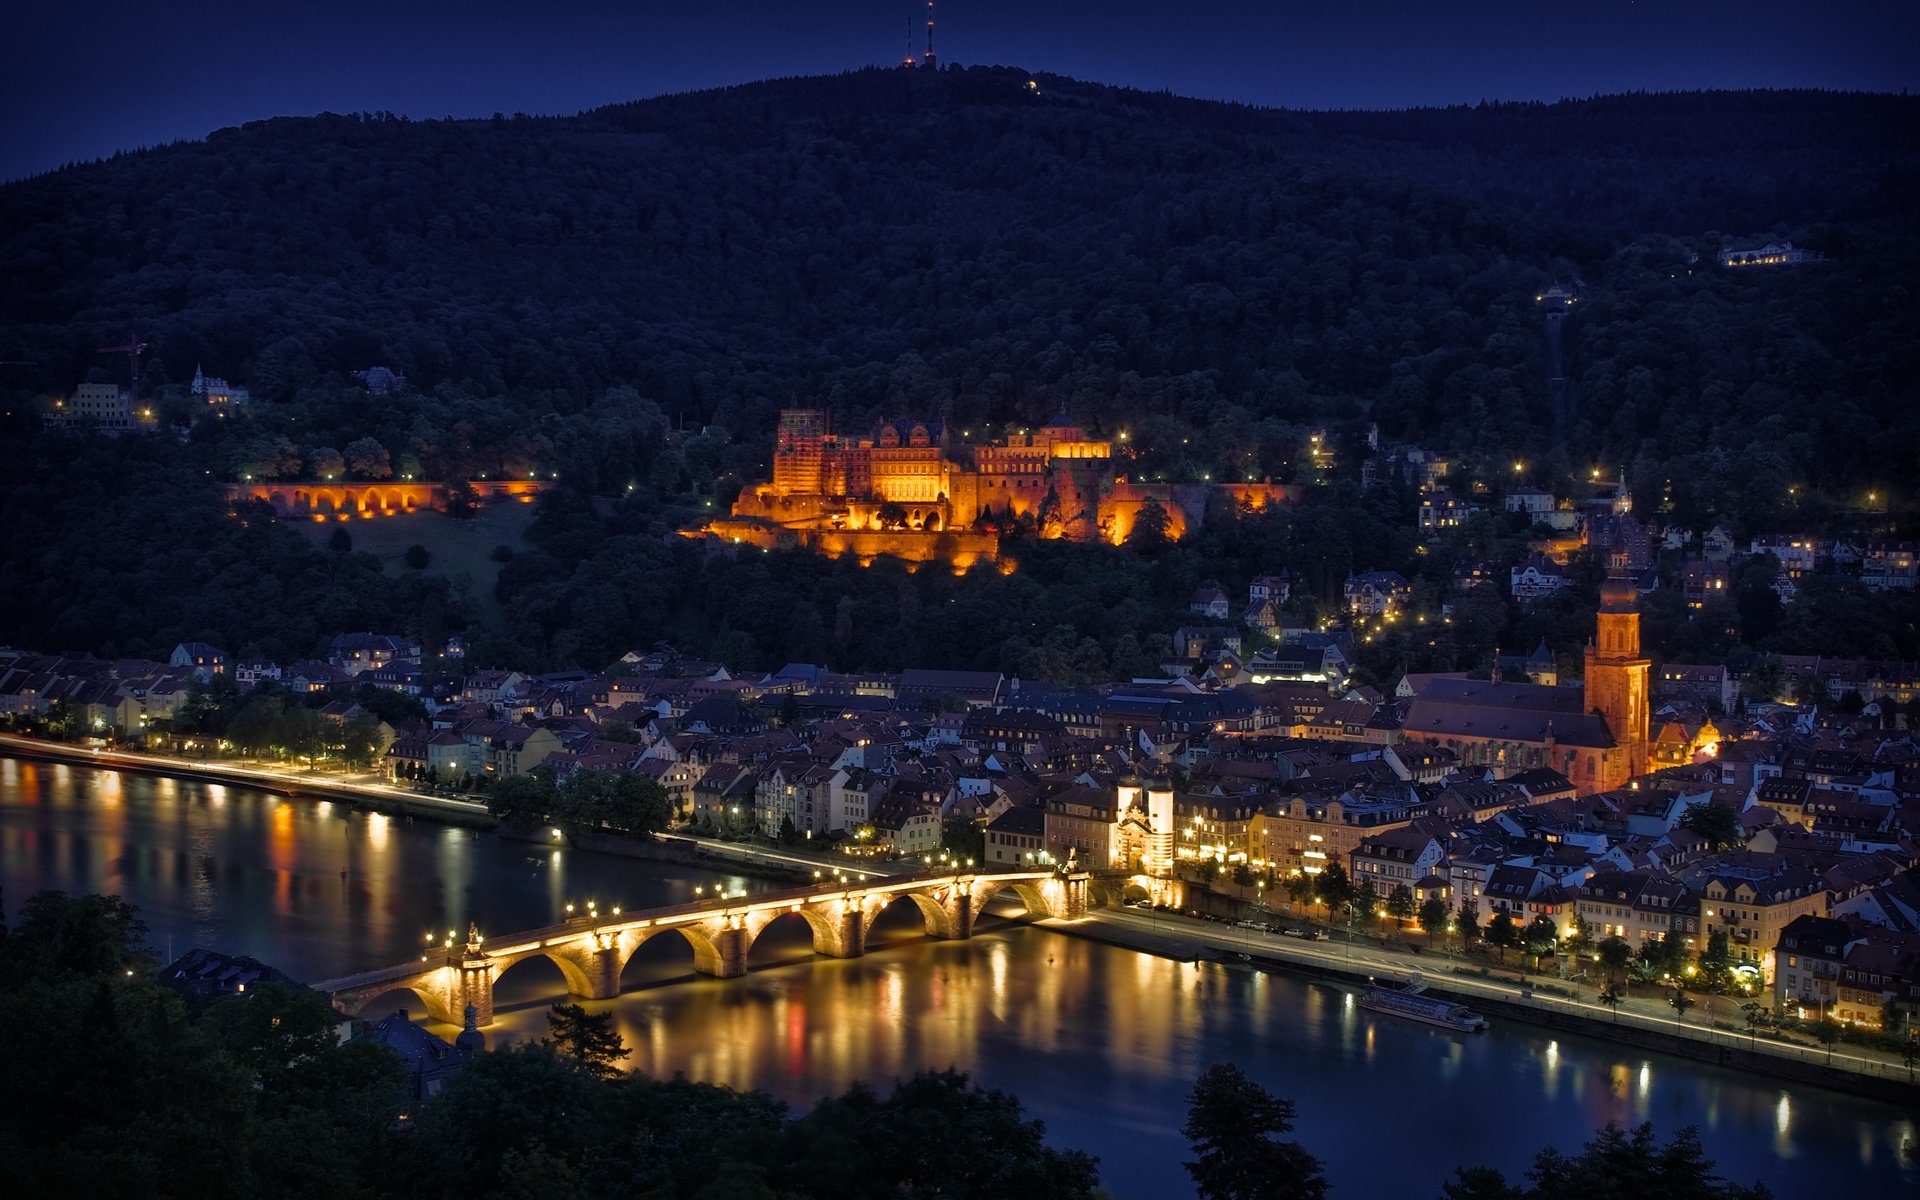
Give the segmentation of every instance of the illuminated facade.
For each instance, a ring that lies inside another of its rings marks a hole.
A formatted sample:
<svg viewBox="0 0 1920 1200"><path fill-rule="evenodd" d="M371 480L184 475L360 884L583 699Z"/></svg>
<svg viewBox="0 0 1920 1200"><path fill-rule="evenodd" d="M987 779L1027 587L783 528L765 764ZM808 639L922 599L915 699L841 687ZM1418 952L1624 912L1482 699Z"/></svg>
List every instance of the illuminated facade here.
<svg viewBox="0 0 1920 1200"><path fill-rule="evenodd" d="M790 408L779 415L770 482L743 490L729 516L704 529L707 535L764 547L799 544L835 556L849 552L864 561L885 553L915 562L941 560L959 569L998 558L999 534L1016 520L1032 520L1042 537L1124 542L1144 507L1156 503L1167 516L1167 535L1176 539L1201 518L1210 497L1222 490L1240 507L1254 509L1295 500L1293 488L1268 484L1138 484L1115 472L1113 442L1096 438L1063 414L1034 431L1023 431L989 444L950 444L938 421L889 421L867 438L833 433L824 411Z"/></svg>
<svg viewBox="0 0 1920 1200"><path fill-rule="evenodd" d="M1641 654L1636 592L1618 555L1614 567L1602 587L1595 642L1585 649L1585 707L1603 718L1619 752L1602 760L1598 790L1618 789L1649 770L1650 682L1651 661Z"/></svg>

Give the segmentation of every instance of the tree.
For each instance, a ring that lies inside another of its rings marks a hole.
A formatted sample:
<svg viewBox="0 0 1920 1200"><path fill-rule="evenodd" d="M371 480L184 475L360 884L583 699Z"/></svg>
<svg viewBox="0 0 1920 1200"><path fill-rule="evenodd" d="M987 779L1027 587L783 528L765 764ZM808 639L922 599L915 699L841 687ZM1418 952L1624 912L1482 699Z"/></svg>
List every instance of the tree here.
<svg viewBox="0 0 1920 1200"><path fill-rule="evenodd" d="M777 1188L723 1194L767 1200L776 1197L843 1197L847 1200L884 1200L889 1197L950 1197L954 1200L998 1200L1003 1197L1058 1197L1062 1200L1094 1200L1101 1194L1094 1160L1080 1151L1056 1149L1045 1144L1043 1123L1026 1118L1019 1100L1008 1093L971 1086L964 1073L920 1071L882 1099L863 1083L822 1102L796 1122L775 1122L775 1137L717 1139L707 1161L726 1161L749 1155L763 1143L772 1152L769 1173ZM700 1180L670 1194L720 1199Z"/></svg>
<svg viewBox="0 0 1920 1200"><path fill-rule="evenodd" d="M1723 928L1710 934L1698 960L1698 975L1703 987L1710 991L1720 991L1726 987L1731 977L1731 959L1730 938Z"/></svg>
<svg viewBox="0 0 1920 1200"><path fill-rule="evenodd" d="M335 528L329 536L328 545L329 550L338 555L344 555L350 553L353 547L353 539L349 531L344 526Z"/></svg>
<svg viewBox="0 0 1920 1200"><path fill-rule="evenodd" d="M1616 935L1610 935L1596 944L1595 948L1602 964L1606 967L1609 980L1616 981L1631 962L1634 954L1633 949L1626 940Z"/></svg>
<svg viewBox="0 0 1920 1200"><path fill-rule="evenodd" d="M1362 919L1363 923L1369 923L1377 920L1381 903L1375 888L1371 880L1363 880L1352 889L1352 898L1349 903L1352 911Z"/></svg>
<svg viewBox="0 0 1920 1200"><path fill-rule="evenodd" d="M1505 950L1518 944L1520 940L1519 931L1515 929L1513 919L1505 909L1495 913L1485 930L1484 939L1487 943L1497 948L1503 964Z"/></svg>
<svg viewBox="0 0 1920 1200"><path fill-rule="evenodd" d="M612 1012L589 1013L579 1005L555 1002L547 1015L550 1035L541 1042L554 1048L557 1054L584 1072L597 1078L611 1078L621 1073L618 1063L632 1054L612 1025Z"/></svg>
<svg viewBox="0 0 1920 1200"><path fill-rule="evenodd" d="M339 450L329 447L320 447L311 451L308 456L308 469L313 479L323 481L339 479L344 473L345 465Z"/></svg>
<svg viewBox="0 0 1920 1200"><path fill-rule="evenodd" d="M340 726L338 736L342 761L351 769L363 771L370 767L376 754L380 751L380 721L369 714L361 713L348 718Z"/></svg>
<svg viewBox="0 0 1920 1200"><path fill-rule="evenodd" d="M1436 895L1430 897L1419 905L1418 918L1421 926L1427 935L1430 947L1435 937L1444 933L1450 914L1449 906L1443 898Z"/></svg>
<svg viewBox="0 0 1920 1200"><path fill-rule="evenodd" d="M1390 891L1386 899L1386 911L1388 916L1402 923L1413 918L1416 912L1416 901L1411 888L1404 884L1397 884Z"/></svg>
<svg viewBox="0 0 1920 1200"><path fill-rule="evenodd" d="M1613 1017L1616 1022L1619 1005L1623 1002L1624 997L1618 986L1610 980L1598 994L1597 998L1600 1003L1609 1007L1613 1012Z"/></svg>
<svg viewBox="0 0 1920 1200"><path fill-rule="evenodd" d="M1354 903L1357 893L1344 868L1338 862L1332 862L1317 877L1316 893L1331 915L1336 910L1349 907Z"/></svg>
<svg viewBox="0 0 1920 1200"><path fill-rule="evenodd" d="M0 982L11 985L27 978L55 982L70 977L113 978L151 967L143 943L148 928L133 905L117 896L90 895L75 897L50 889L30 896L0 940L6 954L0 961Z"/></svg>
<svg viewBox="0 0 1920 1200"><path fill-rule="evenodd" d="M903 529L908 521L908 510L902 505L893 501L888 501L881 504L875 511L875 522L884 529L893 530Z"/></svg>
<svg viewBox="0 0 1920 1200"><path fill-rule="evenodd" d="M429 565L432 555L425 546L420 544L413 544L408 546L404 554L405 565L412 570L423 570Z"/></svg>
<svg viewBox="0 0 1920 1200"><path fill-rule="evenodd" d="M1676 1026L1680 1025L1681 1021L1685 1014L1696 1002L1687 992L1684 984L1676 982L1672 988L1668 1003L1676 1012Z"/></svg>
<svg viewBox="0 0 1920 1200"><path fill-rule="evenodd" d="M1130 551L1150 557L1156 556L1168 546L1170 541L1171 519L1164 505L1156 498L1149 498L1139 506L1131 528L1126 535L1125 544Z"/></svg>
<svg viewBox="0 0 1920 1200"><path fill-rule="evenodd" d="M1535 969L1538 970L1538 960L1555 949L1559 940L1558 930L1550 919L1544 916L1538 916L1521 931L1520 938L1527 952L1534 960Z"/></svg>
<svg viewBox="0 0 1920 1200"><path fill-rule="evenodd" d="M1746 839L1738 811L1730 806L1703 802L1688 806L1677 823L1680 827L1692 831L1708 841L1714 850L1743 845Z"/></svg>
<svg viewBox="0 0 1920 1200"><path fill-rule="evenodd" d="M954 859L962 861L970 859L977 863L984 860L984 832L978 822L961 812L951 812L943 819L941 833L941 849Z"/></svg>
<svg viewBox="0 0 1920 1200"><path fill-rule="evenodd" d="M1660 1145L1649 1122L1627 1132L1609 1123L1573 1157L1551 1147L1539 1151L1527 1173L1528 1187L1509 1185L1499 1170L1483 1167L1457 1169L1454 1180L1443 1186L1442 1200L1552 1200L1578 1196L1645 1197L1661 1200L1771 1200L1771 1193L1758 1182L1749 1187L1726 1182L1716 1174L1714 1162L1706 1157L1693 1126L1681 1128L1666 1145Z"/></svg>
<svg viewBox="0 0 1920 1200"><path fill-rule="evenodd" d="M506 827L523 831L546 820L556 807L557 791L548 775L542 773L504 777L486 794L487 809Z"/></svg>
<svg viewBox="0 0 1920 1200"><path fill-rule="evenodd" d="M1296 1141L1279 1141L1275 1136L1293 1131L1296 1109L1291 1101L1274 1096L1231 1064L1213 1064L1198 1078L1190 1094L1188 1118L1181 1131L1192 1147L1195 1157L1184 1165L1194 1182L1199 1200L1323 1200L1328 1188L1320 1162Z"/></svg>
<svg viewBox="0 0 1920 1200"><path fill-rule="evenodd" d="M790 814L783 814L778 825L778 839L781 845L792 845L799 840L799 832Z"/></svg>
<svg viewBox="0 0 1920 1200"><path fill-rule="evenodd" d="M1477 908L1471 900L1462 900L1455 917L1456 932L1463 950L1482 934L1478 921Z"/></svg>
<svg viewBox="0 0 1920 1200"><path fill-rule="evenodd" d="M362 437L347 444L342 455L346 470L363 479L379 480L389 478L393 473L387 449L377 440L371 437Z"/></svg>

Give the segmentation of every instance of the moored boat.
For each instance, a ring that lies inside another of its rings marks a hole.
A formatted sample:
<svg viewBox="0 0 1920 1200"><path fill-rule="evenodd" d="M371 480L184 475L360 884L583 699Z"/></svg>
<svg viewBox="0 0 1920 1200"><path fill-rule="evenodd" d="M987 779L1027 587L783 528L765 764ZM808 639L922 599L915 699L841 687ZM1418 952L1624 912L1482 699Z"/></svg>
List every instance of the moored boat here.
<svg viewBox="0 0 1920 1200"><path fill-rule="evenodd" d="M1460 1032L1482 1032L1488 1027L1487 1019L1461 1004L1424 994L1418 990L1389 988L1370 983L1359 1001L1361 1007L1372 1011L1405 1017Z"/></svg>

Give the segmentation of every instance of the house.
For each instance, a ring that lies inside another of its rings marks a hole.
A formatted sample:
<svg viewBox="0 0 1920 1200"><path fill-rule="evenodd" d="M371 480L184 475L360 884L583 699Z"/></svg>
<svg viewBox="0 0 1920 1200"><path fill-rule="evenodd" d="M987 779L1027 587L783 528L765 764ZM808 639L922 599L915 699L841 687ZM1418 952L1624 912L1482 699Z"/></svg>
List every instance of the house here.
<svg viewBox="0 0 1920 1200"><path fill-rule="evenodd" d="M400 659L419 659L420 648L403 637L364 632L338 635L329 641L326 662L353 676L371 668L384 667Z"/></svg>
<svg viewBox="0 0 1920 1200"><path fill-rule="evenodd" d="M1618 936L1636 948L1657 936L1684 935L1683 910L1687 907L1688 891L1678 880L1650 870L1604 870L1595 872L1580 887L1575 903L1576 918L1585 923L1595 941Z"/></svg>
<svg viewBox="0 0 1920 1200"><path fill-rule="evenodd" d="M1220 588L1208 586L1197 589L1192 595L1188 606L1190 610L1201 614L1213 620L1226 620L1229 614L1229 603L1226 594Z"/></svg>
<svg viewBox="0 0 1920 1200"><path fill-rule="evenodd" d="M1551 492L1535 488L1522 488L1509 492L1504 499L1504 510L1510 513L1524 513L1530 516L1540 516L1553 512L1556 507L1556 500Z"/></svg>
<svg viewBox="0 0 1920 1200"><path fill-rule="evenodd" d="M1181 659L1198 659L1210 653L1226 652L1237 656L1242 651L1243 637L1239 629L1229 626L1184 626L1175 630L1173 637L1174 657Z"/></svg>
<svg viewBox="0 0 1920 1200"><path fill-rule="evenodd" d="M706 767L692 788L692 819L696 825L709 829L743 829L753 822L760 769L747 763L718 763Z"/></svg>
<svg viewBox="0 0 1920 1200"><path fill-rule="evenodd" d="M1419 526L1422 530L1435 530L1456 528L1463 524L1467 518L1482 511L1480 507L1462 499L1445 490L1435 490L1422 496L1418 514Z"/></svg>
<svg viewBox="0 0 1920 1200"><path fill-rule="evenodd" d="M1346 863L1365 837L1407 824L1429 812L1428 805L1396 780L1391 787L1378 782L1372 790L1363 782L1329 796L1304 793L1281 797L1266 804L1249 823L1250 856L1256 864L1268 864L1280 875L1317 875L1330 863ZM1376 764L1389 776L1393 773L1382 764Z"/></svg>
<svg viewBox="0 0 1920 1200"><path fill-rule="evenodd" d="M1046 844L1046 815L1043 809L1030 806L1009 807L987 825L985 832L985 865L992 867L1021 867L1047 861Z"/></svg>
<svg viewBox="0 0 1920 1200"><path fill-rule="evenodd" d="M1121 814L1116 792L1110 788L1078 784L1048 796L1045 802L1044 847L1053 857L1063 861L1072 855L1093 870L1126 865L1115 860L1118 846L1117 827Z"/></svg>
<svg viewBox="0 0 1920 1200"><path fill-rule="evenodd" d="M1920 545L1910 541L1871 541L1861 547L1860 570L1860 583L1865 587L1877 590L1914 591L1916 583L1916 564L1920 562Z"/></svg>
<svg viewBox="0 0 1920 1200"><path fill-rule="evenodd" d="M1565 569L1544 555L1536 553L1529 555L1524 564L1510 568L1510 592L1514 598L1523 602L1531 602L1553 594L1570 585L1571 581Z"/></svg>
<svg viewBox="0 0 1920 1200"><path fill-rule="evenodd" d="M1000 701L1006 681L999 672L934 670L911 668L901 672L892 692L902 704L929 707L937 703L957 701L971 707L990 706Z"/></svg>
<svg viewBox="0 0 1920 1200"><path fill-rule="evenodd" d="M168 666L190 668L194 677L202 682L209 682L213 677L227 674L228 660L225 653L212 645L200 642L186 642L176 646L170 656Z"/></svg>
<svg viewBox="0 0 1920 1200"><path fill-rule="evenodd" d="M1801 915L1783 927L1773 949L1776 965L1773 988L1775 1013L1815 1019L1837 1006L1840 974L1845 961L1847 946L1857 938L1859 926L1846 920L1819 915Z"/></svg>
<svg viewBox="0 0 1920 1200"><path fill-rule="evenodd" d="M1411 586L1399 573L1388 571L1370 571L1347 577L1343 588L1347 610L1355 616L1396 616L1411 598Z"/></svg>
<svg viewBox="0 0 1920 1200"><path fill-rule="evenodd" d="M1689 610L1698 611L1704 609L1709 602L1726 598L1732 572L1728 563L1694 559L1683 566L1681 579L1684 602Z"/></svg>
<svg viewBox="0 0 1920 1200"><path fill-rule="evenodd" d="M1498 578L1493 565L1481 560L1462 560L1454 565L1450 572L1450 580L1455 589L1468 590L1496 582Z"/></svg>
<svg viewBox="0 0 1920 1200"><path fill-rule="evenodd" d="M249 956L234 956L203 947L193 949L159 971L156 977L161 984L180 993L192 1003L202 1004L217 997L246 995L248 989L269 983L278 983L299 989L302 985L277 969Z"/></svg>
<svg viewBox="0 0 1920 1200"><path fill-rule="evenodd" d="M415 1103L438 1095L450 1079L464 1069L476 1053L485 1049L484 1036L475 1028L472 1006L468 1005L467 1030L451 1044L412 1022L406 1010L399 1010L390 1016L367 1025L357 1036L383 1046L401 1060L406 1094Z"/></svg>
<svg viewBox="0 0 1920 1200"><path fill-rule="evenodd" d="M1284 605L1290 599L1290 571L1283 570L1277 574L1267 574L1254 577L1248 587L1248 604L1250 608L1269 601L1277 605Z"/></svg>
<svg viewBox="0 0 1920 1200"><path fill-rule="evenodd" d="M1699 894L1701 942L1718 931L1727 935L1730 953L1739 961L1756 964L1764 977L1771 982L1776 970L1775 952L1783 930L1799 916L1828 916L1829 896L1819 877L1806 867L1790 865L1777 855L1746 854L1727 856L1726 860L1687 868L1681 875Z"/></svg>
<svg viewBox="0 0 1920 1200"><path fill-rule="evenodd" d="M1516 930L1525 929L1531 922L1530 902L1557 885L1549 874L1529 865L1509 863L1494 865L1488 876L1484 894L1488 920L1505 913Z"/></svg>
<svg viewBox="0 0 1920 1200"><path fill-rule="evenodd" d="M1533 651L1526 655L1496 654L1496 665L1501 681L1524 682L1547 687L1557 686L1559 677L1555 657L1543 637Z"/></svg>
<svg viewBox="0 0 1920 1200"><path fill-rule="evenodd" d="M1722 266L1729 268L1778 265L1799 265L1819 261L1822 256L1817 252L1795 247L1789 242L1771 243L1756 249L1728 249L1721 252L1720 259Z"/></svg>
<svg viewBox="0 0 1920 1200"><path fill-rule="evenodd" d="M941 844L942 824L939 808L906 791L890 792L874 806L867 822L873 830L875 845L907 857L928 855L936 851Z"/></svg>
<svg viewBox="0 0 1920 1200"><path fill-rule="evenodd" d="M1350 878L1355 885L1370 883L1376 895L1384 900L1395 887L1403 886L1411 889L1415 882L1431 874L1444 858L1444 846L1441 838L1422 826L1434 823L1430 820L1409 826L1371 834L1363 838L1350 855Z"/></svg>
<svg viewBox="0 0 1920 1200"><path fill-rule="evenodd" d="M1801 534L1773 534L1754 537L1750 543L1749 552L1754 555L1770 554L1779 561L1781 575L1790 580L1797 581L1815 573L1822 543L1811 535Z"/></svg>

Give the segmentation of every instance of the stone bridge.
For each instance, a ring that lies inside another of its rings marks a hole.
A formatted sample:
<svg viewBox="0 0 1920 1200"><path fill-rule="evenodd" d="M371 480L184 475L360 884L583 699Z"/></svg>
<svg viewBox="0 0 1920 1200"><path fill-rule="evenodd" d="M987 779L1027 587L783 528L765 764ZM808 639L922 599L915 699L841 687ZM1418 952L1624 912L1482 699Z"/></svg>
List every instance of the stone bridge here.
<svg viewBox="0 0 1920 1200"><path fill-rule="evenodd" d="M557 964L572 996L609 1000L619 995L622 972L633 954L648 940L671 932L692 946L695 972L724 978L744 975L752 945L766 927L789 912L801 915L810 926L814 952L844 959L864 954L867 934L882 911L904 898L918 909L929 937L960 939L971 937L976 920L992 898L1011 891L1034 918L1081 919L1087 914L1089 875L1072 862L1054 870L908 876L832 887L811 886L746 897L723 898L637 912L612 911L488 941L472 928L463 944L450 937L416 960L312 985L346 1015L356 1015L382 993L408 989L420 997L432 1019L460 1024L467 1004L473 1004L479 1026L492 1024L494 982L519 961L542 956Z"/></svg>
<svg viewBox="0 0 1920 1200"><path fill-rule="evenodd" d="M227 485L228 504L237 510L240 505L256 501L268 504L281 517L310 517L315 520L368 518L409 513L429 508L445 509L451 485L444 482L383 481L377 482L244 483ZM550 485L550 481L530 480L472 480L468 485L481 503L515 500L528 504Z"/></svg>

